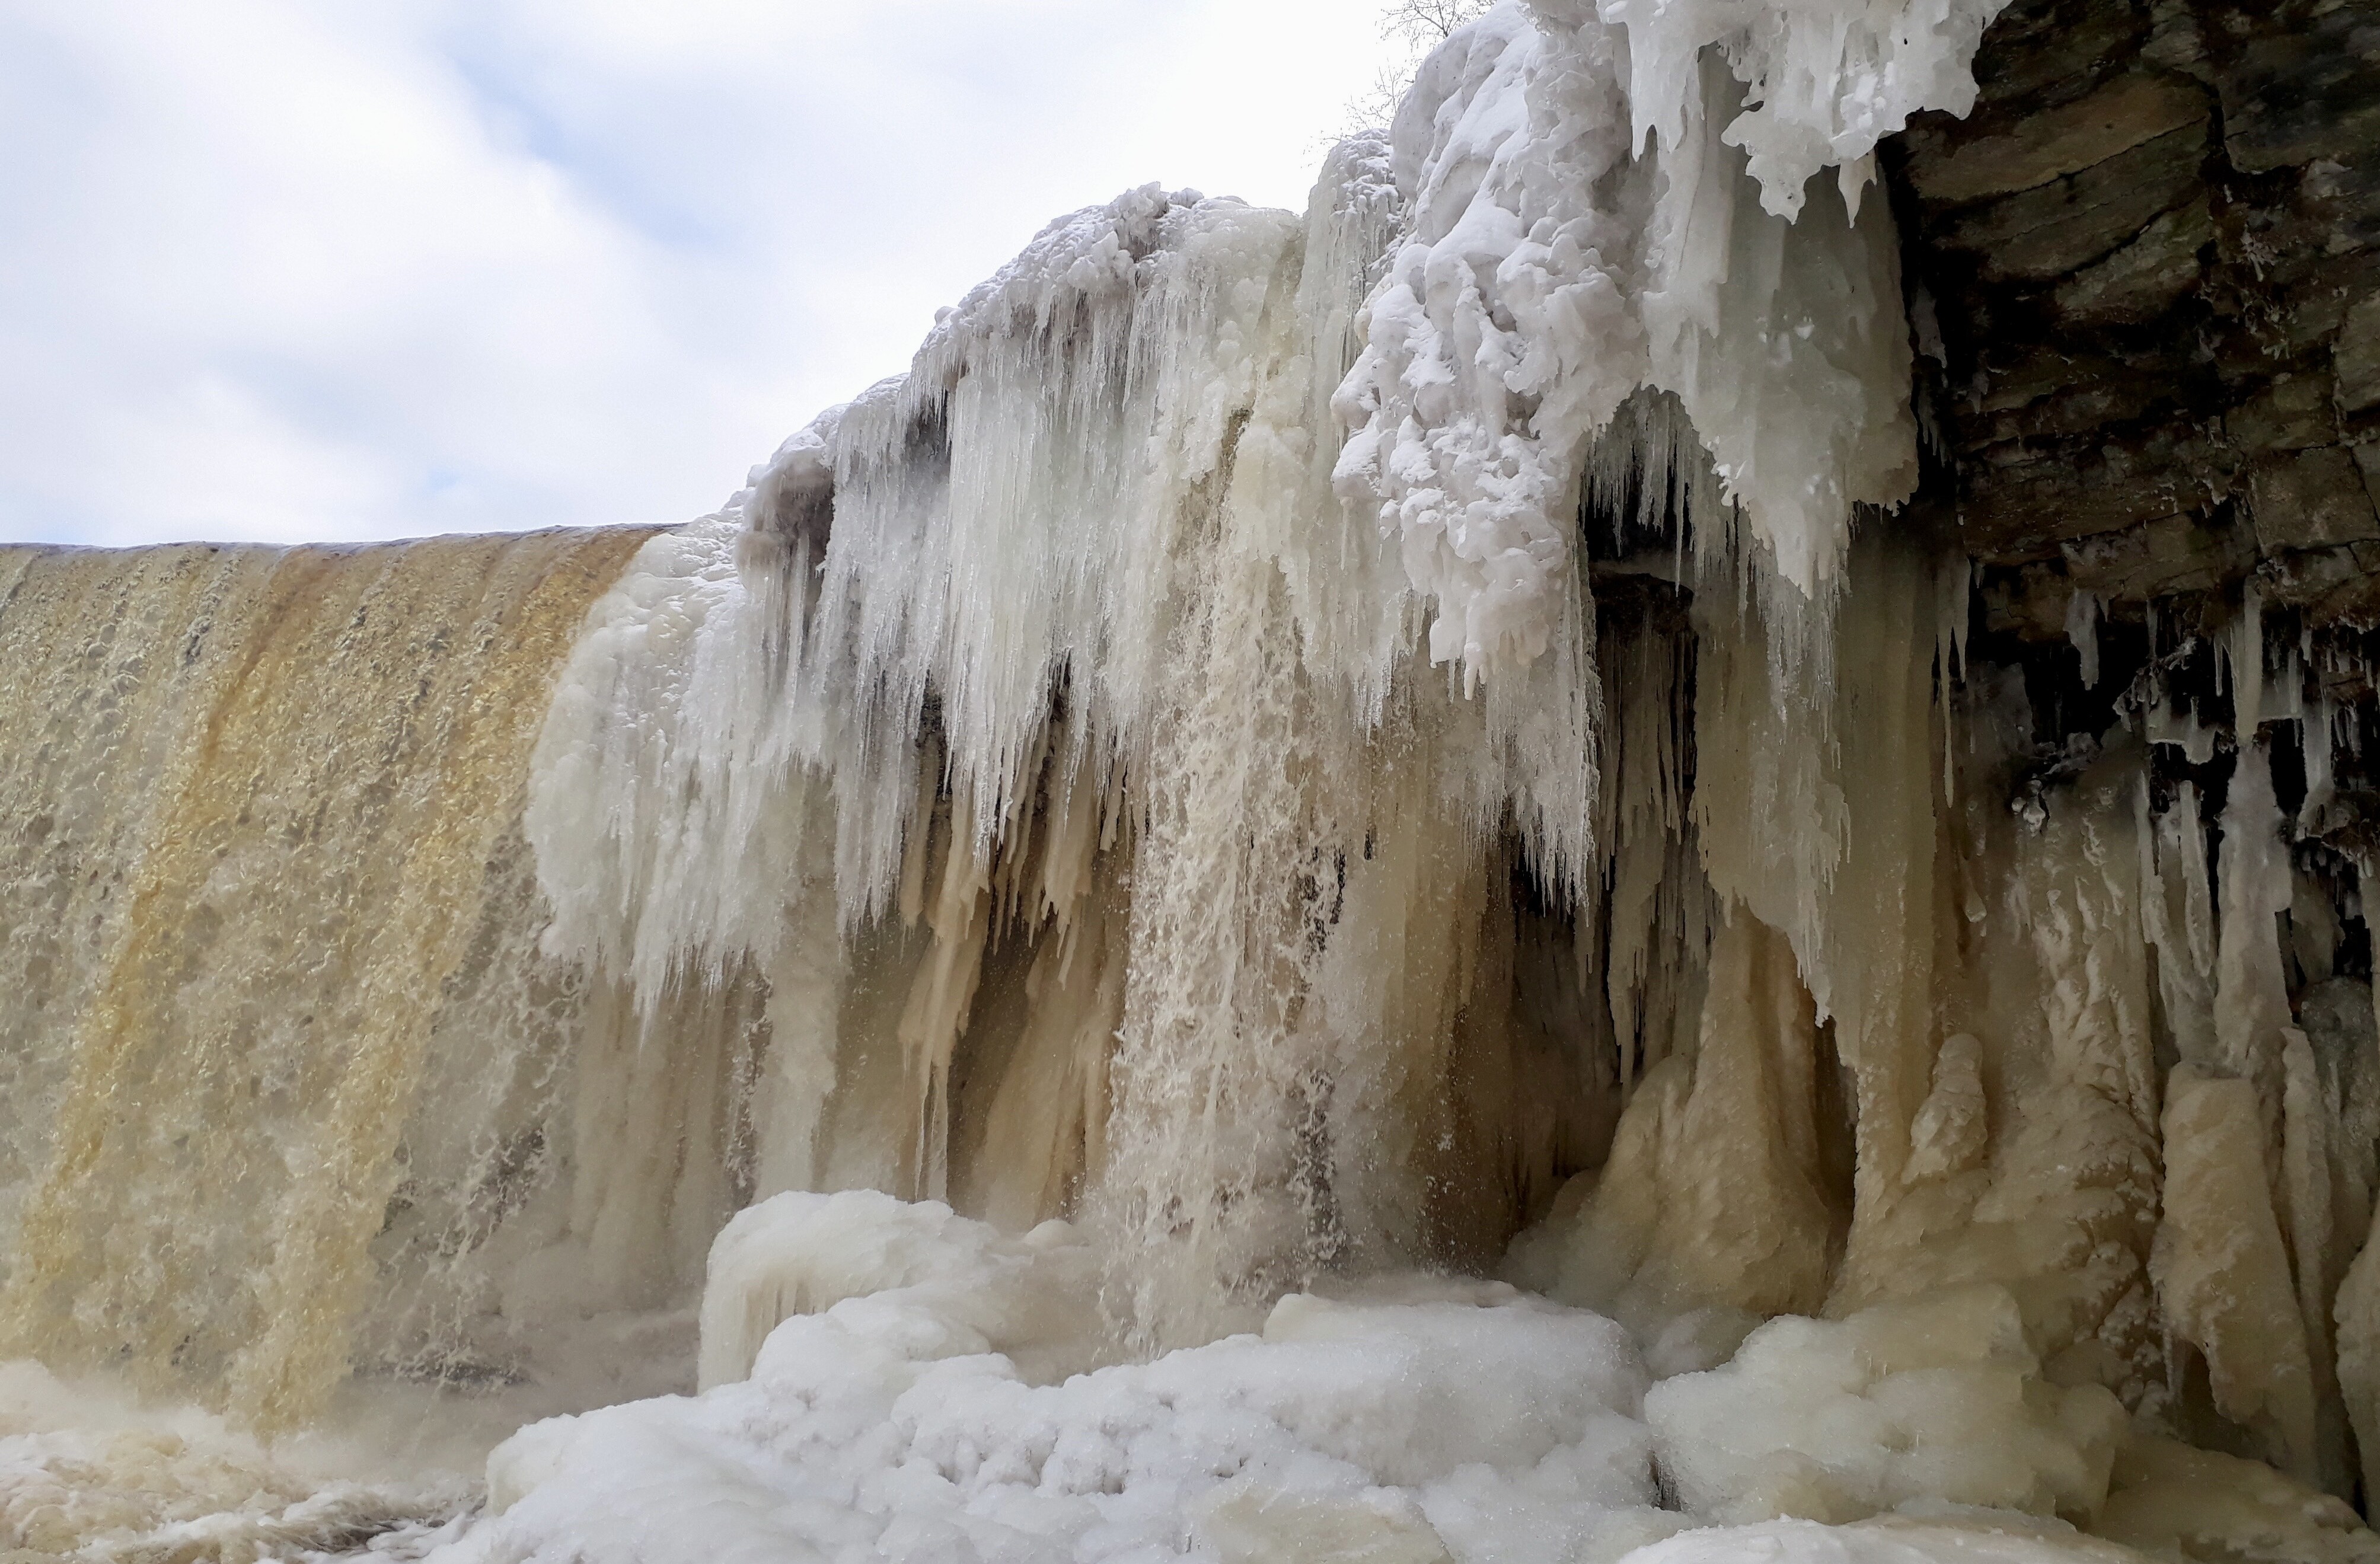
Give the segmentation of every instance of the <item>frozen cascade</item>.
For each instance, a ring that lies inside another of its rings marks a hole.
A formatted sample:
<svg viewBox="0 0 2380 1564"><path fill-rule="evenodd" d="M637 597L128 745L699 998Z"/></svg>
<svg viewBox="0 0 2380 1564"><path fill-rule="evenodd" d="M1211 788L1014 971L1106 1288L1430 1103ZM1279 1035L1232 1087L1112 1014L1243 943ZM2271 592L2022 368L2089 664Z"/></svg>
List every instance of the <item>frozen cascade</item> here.
<svg viewBox="0 0 2380 1564"><path fill-rule="evenodd" d="M1151 186L1062 219L936 322L910 369L795 433L718 514L681 527L341 549L0 550L0 964L1 1548L93 1559L425 1555L456 1564L731 1558L1449 1561L2380 1559L2350 1503L2380 1481L2380 1055L2357 863L2313 840L2358 732L2314 644L2250 591L2225 625L2152 627L2144 662L2079 591L2051 666L1979 631L1971 564L1891 513L1919 477L1897 240L1871 154L1920 107L1963 112L1988 3L1505 4L1434 54L1390 131L1336 147L1303 216ZM2050 707L2090 696L2114 715L2070 735Z"/></svg>
<svg viewBox="0 0 2380 1564"><path fill-rule="evenodd" d="M1899 504L1916 479L1908 346L1890 216L1822 190L1797 220L1767 211L1728 141L1742 91L1717 55L1679 48L1662 7L1503 6L1434 54L1398 112L1394 157L1411 213L1369 304L1369 342L1337 402L1354 430L1337 467L1343 493L1378 502L1416 588L1435 600L1431 660L1461 660L1469 677L1539 657L1563 612L1579 484L1597 436L1639 387L1672 392L1710 453L1725 505L1705 504L1696 552L1714 561L1733 544L1781 589L1766 593L1771 623L1784 630L1796 602L1829 600L1855 506ZM1668 49L1670 67L1658 84L1642 79L1653 51ZM1638 116L1660 132L1647 144Z"/></svg>

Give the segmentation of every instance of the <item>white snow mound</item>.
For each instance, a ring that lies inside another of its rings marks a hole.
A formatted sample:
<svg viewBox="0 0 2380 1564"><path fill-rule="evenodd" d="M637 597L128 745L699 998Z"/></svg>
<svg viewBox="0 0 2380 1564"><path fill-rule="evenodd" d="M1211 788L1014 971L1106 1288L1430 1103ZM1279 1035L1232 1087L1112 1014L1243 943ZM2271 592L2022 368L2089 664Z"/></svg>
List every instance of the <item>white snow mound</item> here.
<svg viewBox="0 0 2380 1564"><path fill-rule="evenodd" d="M1041 1325L1023 1300L1070 1309L1081 1255L1062 1232L1012 1240L941 1208L850 1194L780 1196L737 1220L714 1249L705 1349L740 1340L750 1322L779 1307L804 1307L771 1330L746 1381L531 1425L489 1458L490 1520L442 1556L451 1560L802 1558L1115 1559L1153 1558L1439 1559L1613 1558L1684 1523L1655 1509L1650 1433L1636 1417L1647 1379L1636 1350L1617 1324L1495 1284L1412 1279L1337 1300L1293 1294L1275 1306L1262 1332L1035 1386L994 1340L1011 1327Z"/></svg>

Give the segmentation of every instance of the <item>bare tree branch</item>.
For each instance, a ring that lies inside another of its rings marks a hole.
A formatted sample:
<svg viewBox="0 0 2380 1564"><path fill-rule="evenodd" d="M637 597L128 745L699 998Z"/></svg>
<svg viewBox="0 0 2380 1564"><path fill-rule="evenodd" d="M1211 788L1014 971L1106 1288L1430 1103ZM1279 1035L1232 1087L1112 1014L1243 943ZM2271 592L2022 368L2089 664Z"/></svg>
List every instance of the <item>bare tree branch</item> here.
<svg viewBox="0 0 2380 1564"><path fill-rule="evenodd" d="M1493 0L1394 0L1382 10L1380 21L1383 36L1397 39L1426 50L1451 34L1458 28L1486 13Z"/></svg>
<svg viewBox="0 0 2380 1564"><path fill-rule="evenodd" d="M1425 55L1459 28L1487 13L1495 0L1391 0L1379 13L1380 36L1406 46L1402 58L1382 66L1371 86L1347 103L1345 133L1366 128L1386 128Z"/></svg>

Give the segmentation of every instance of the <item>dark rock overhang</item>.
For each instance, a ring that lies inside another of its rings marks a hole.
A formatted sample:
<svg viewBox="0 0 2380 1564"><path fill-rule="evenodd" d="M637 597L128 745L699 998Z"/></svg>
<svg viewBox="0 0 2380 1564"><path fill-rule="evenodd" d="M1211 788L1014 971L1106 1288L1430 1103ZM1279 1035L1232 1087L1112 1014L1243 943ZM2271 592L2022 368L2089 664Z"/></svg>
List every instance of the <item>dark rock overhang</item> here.
<svg viewBox="0 0 2380 1564"><path fill-rule="evenodd" d="M1983 566L1994 620L2030 638L2061 638L2072 592L2092 591L2113 619L2137 620L2148 601L2215 594L2235 600L2252 578L2266 605L2299 610L2309 625L2380 623L2380 5L2296 0L2260 9L2200 0L2019 0L1992 25L1976 62L1980 101L1964 120L1929 113L1886 148L1884 163L1901 226L1924 414L1941 457L1920 507Z"/></svg>

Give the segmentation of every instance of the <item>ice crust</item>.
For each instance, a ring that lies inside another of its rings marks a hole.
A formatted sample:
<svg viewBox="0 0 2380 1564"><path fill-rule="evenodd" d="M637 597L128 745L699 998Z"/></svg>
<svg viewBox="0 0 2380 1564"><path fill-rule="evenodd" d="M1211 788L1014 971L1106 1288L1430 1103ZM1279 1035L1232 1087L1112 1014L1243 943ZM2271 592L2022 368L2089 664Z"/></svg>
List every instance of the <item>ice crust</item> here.
<svg viewBox="0 0 2380 1564"><path fill-rule="evenodd" d="M2141 1557L2126 1549L2074 1535L2069 1527L2030 1531L2001 1517L1929 1522L1902 1519L1835 1527L1804 1521L1781 1521L1686 1532L1628 1556L1628 1564L2131 1564Z"/></svg>
<svg viewBox="0 0 2380 1564"><path fill-rule="evenodd" d="M828 1313L847 1299L871 1298L877 1306L929 1313L959 1336L936 1350L939 1357L1001 1350L1031 1382L1052 1381L1090 1364L1088 1345L1099 1337L1094 1258L1066 1222L1051 1220L1014 1240L986 1224L959 1218L942 1203L906 1204L872 1190L827 1195L788 1191L744 1209L722 1229L710 1252L700 1317L699 1381L703 1388L748 1378L771 1331L788 1316Z"/></svg>

